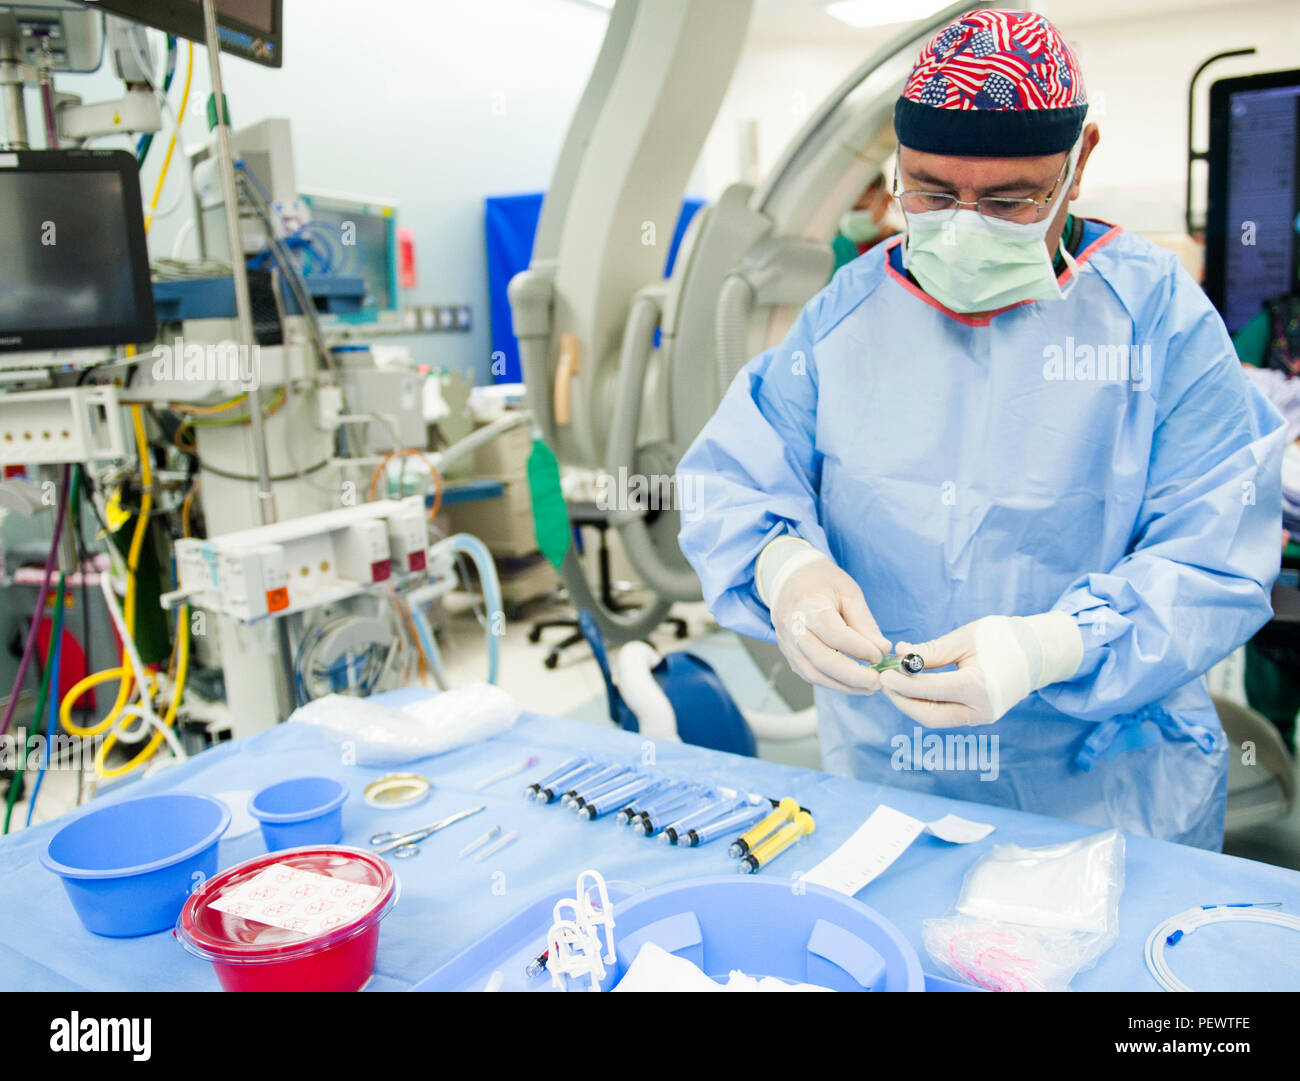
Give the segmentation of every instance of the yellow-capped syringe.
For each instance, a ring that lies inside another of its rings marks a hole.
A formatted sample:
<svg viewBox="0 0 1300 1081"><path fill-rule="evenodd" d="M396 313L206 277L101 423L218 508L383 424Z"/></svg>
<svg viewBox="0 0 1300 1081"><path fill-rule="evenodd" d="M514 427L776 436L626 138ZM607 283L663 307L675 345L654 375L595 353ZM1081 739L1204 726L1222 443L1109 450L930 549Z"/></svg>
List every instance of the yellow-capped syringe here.
<svg viewBox="0 0 1300 1081"><path fill-rule="evenodd" d="M747 854L763 840L784 824L792 821L800 809L799 804L789 797L780 800L774 811L762 819L733 843L729 849L729 855L733 858L739 858Z"/></svg>
<svg viewBox="0 0 1300 1081"><path fill-rule="evenodd" d="M793 820L780 827L775 833L760 843L741 859L738 868L740 873L752 873L764 866L783 852L814 832L815 824L813 817L805 811L800 811L795 814Z"/></svg>

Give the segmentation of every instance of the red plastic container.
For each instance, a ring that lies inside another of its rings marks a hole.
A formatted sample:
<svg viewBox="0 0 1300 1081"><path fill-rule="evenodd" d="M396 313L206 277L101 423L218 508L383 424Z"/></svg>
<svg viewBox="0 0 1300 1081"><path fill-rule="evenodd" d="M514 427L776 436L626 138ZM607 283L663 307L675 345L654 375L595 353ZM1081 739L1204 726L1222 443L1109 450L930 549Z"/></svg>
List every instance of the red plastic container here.
<svg viewBox="0 0 1300 1081"><path fill-rule="evenodd" d="M210 961L225 991L360 991L373 973L377 952L380 922L397 900L398 884L390 865L370 852L344 846L309 846L269 853L246 861L215 876L187 899L173 934L190 953ZM277 863L320 875L380 887L373 906L350 921L328 932L312 935L275 927L211 908L210 903Z"/></svg>

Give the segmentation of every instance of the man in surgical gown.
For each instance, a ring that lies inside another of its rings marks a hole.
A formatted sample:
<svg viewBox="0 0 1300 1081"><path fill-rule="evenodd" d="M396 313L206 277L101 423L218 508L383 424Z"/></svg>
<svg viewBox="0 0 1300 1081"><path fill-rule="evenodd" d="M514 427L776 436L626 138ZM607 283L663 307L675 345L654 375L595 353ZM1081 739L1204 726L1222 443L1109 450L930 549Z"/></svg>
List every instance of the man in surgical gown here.
<svg viewBox="0 0 1300 1081"><path fill-rule="evenodd" d="M1222 844L1229 749L1202 676L1270 618L1269 592L1279 564L1281 419L1243 376L1222 321L1173 255L1119 228L1068 213L1097 138L1074 55L1052 25L1036 13L977 10L953 22L923 49L894 112L900 148L895 189L908 231L851 262L806 306L784 341L744 368L678 468L696 492L679 537L717 620L740 633L777 640L793 667L814 685L824 763L834 773L1216 849ZM871 668L891 651L920 653L927 670L917 674Z"/></svg>

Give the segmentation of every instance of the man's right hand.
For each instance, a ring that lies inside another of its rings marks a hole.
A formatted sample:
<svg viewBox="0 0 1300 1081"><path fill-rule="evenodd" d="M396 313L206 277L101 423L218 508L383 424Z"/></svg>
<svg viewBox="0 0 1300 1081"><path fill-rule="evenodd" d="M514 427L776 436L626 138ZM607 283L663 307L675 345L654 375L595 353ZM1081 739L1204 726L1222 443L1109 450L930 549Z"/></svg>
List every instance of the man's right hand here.
<svg viewBox="0 0 1300 1081"><path fill-rule="evenodd" d="M856 582L828 558L821 556L793 570L779 582L769 605L779 647L794 671L811 683L848 694L869 695L881 688L879 673L870 667L890 652L890 642L882 635Z"/></svg>

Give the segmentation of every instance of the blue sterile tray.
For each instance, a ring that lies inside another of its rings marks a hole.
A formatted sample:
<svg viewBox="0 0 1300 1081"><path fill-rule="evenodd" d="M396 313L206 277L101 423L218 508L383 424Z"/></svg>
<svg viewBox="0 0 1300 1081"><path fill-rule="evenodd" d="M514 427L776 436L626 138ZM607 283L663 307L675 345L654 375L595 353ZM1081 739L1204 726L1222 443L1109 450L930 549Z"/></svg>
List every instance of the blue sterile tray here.
<svg viewBox="0 0 1300 1081"><path fill-rule="evenodd" d="M482 991L497 970L504 976L500 991L539 991L552 989L551 977L545 972L535 978L526 977L525 969L546 947L545 939L552 922L553 910L557 901L573 895L573 889L549 895L524 909L411 988L412 991ZM613 882L606 886L617 917L619 903L640 889L623 883Z"/></svg>
<svg viewBox="0 0 1300 1081"><path fill-rule="evenodd" d="M795 887L783 880L726 876L697 879L640 892L618 882L608 887L616 918L614 935L617 960L609 967L601 988L608 990L620 980L643 944L652 941L665 950L688 959L715 978L724 978L734 968L753 976L772 976L794 982L809 982L836 990L961 991L977 989L923 973L915 949L890 921L859 902L818 886ZM502 991L549 990L552 985L548 974L529 979L524 968L543 950L555 903L567 894L556 893L529 906L411 989L417 991L482 990L497 971L502 972Z"/></svg>

